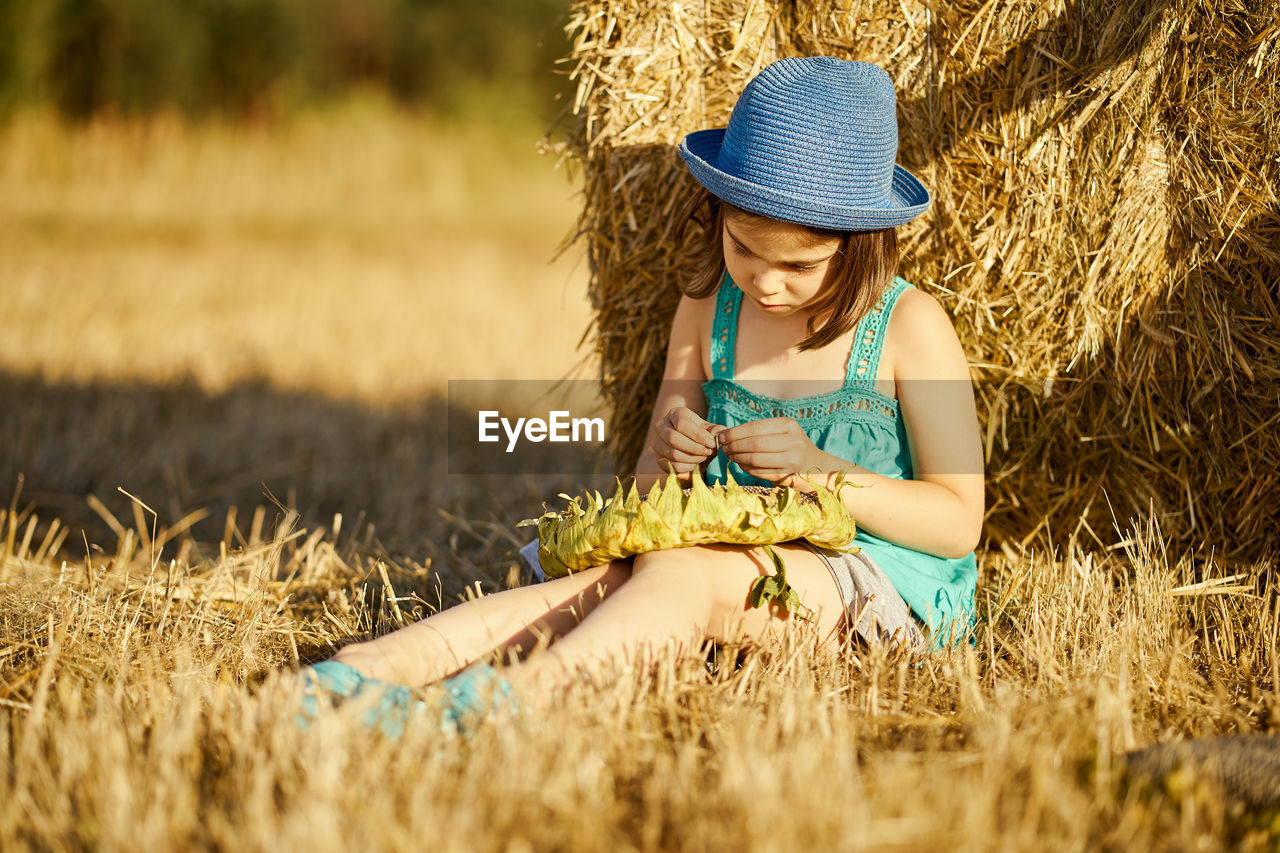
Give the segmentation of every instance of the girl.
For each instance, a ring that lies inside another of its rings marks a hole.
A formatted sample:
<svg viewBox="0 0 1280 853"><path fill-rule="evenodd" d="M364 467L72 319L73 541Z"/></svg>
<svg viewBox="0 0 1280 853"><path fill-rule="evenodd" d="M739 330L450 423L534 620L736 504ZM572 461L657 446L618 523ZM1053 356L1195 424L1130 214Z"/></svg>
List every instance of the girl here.
<svg viewBox="0 0 1280 853"><path fill-rule="evenodd" d="M974 555L983 517L982 454L967 363L953 327L938 302L895 277L898 257L895 229L928 209L930 194L912 174L898 166L895 92L887 73L873 64L822 57L784 59L771 64L747 85L726 128L689 134L679 149L700 189L686 216L704 215L709 239L701 272L685 288L676 312L649 440L634 472L642 489L671 469L685 479L700 465L708 482L721 482L730 471L739 482L811 488L810 479L832 486L841 471L858 487L841 494L859 529L857 554L844 554L797 543L779 545L790 581L826 643L852 632L866 641L945 646L961 641L970 626L976 573ZM748 587L773 565L758 546L713 545L654 552L454 607L390 635L341 649L335 659L307 669L307 717L324 694L350 695L376 687L384 697L373 718L396 731L406 713L427 710L406 687L431 684L505 648L531 649L543 633L558 638L546 653L502 671L476 665L446 681L445 722L455 724L494 701L492 691L546 697L586 668L667 645L701 637L723 642L765 639L793 624L785 610L748 607Z"/></svg>

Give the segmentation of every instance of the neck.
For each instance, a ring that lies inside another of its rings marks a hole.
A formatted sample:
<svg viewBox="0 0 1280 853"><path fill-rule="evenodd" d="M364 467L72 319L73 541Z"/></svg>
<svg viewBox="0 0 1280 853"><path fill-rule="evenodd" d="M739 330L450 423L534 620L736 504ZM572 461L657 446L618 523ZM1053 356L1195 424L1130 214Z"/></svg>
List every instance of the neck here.
<svg viewBox="0 0 1280 853"><path fill-rule="evenodd" d="M807 323L811 317L818 317L813 326L815 332L822 328L826 321L832 314L828 311L816 316L812 311L804 309L798 310L794 313L783 317L776 317L747 300L743 307L762 320L769 335L775 342L784 343L790 349L795 349L810 333Z"/></svg>

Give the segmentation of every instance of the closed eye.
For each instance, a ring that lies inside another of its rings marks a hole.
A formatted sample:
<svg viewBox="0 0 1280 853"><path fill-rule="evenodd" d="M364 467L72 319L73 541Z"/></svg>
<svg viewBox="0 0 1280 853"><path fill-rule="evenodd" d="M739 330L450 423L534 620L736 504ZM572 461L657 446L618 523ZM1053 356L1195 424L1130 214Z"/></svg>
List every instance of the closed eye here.
<svg viewBox="0 0 1280 853"><path fill-rule="evenodd" d="M815 271L820 267L821 263L805 264L801 264L793 263L784 265L796 273L807 273ZM740 256L749 258L755 255L733 236L729 234L731 243L734 253Z"/></svg>

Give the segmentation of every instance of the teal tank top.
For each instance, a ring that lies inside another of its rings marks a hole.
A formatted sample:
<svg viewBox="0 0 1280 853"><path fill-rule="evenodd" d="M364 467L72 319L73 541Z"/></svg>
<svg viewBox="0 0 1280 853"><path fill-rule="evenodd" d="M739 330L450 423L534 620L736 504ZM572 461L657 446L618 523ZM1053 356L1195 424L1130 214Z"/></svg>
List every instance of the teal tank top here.
<svg viewBox="0 0 1280 853"><path fill-rule="evenodd" d="M759 419L788 416L796 420L818 449L887 477L912 480L911 455L897 400L876 390L875 379L891 312L899 296L912 285L896 277L877 304L858 323L842 389L790 400L754 393L734 381L738 317L743 294L726 274L717 292L711 342L712 378L703 383L708 421L729 426ZM942 558L892 543L859 528L856 544L884 571L917 617L931 630L935 646L955 645L964 638L973 622L976 580L976 558L974 552L957 559ZM739 484L773 485L746 472L720 452L706 464L705 475L707 482L724 483L728 471Z"/></svg>

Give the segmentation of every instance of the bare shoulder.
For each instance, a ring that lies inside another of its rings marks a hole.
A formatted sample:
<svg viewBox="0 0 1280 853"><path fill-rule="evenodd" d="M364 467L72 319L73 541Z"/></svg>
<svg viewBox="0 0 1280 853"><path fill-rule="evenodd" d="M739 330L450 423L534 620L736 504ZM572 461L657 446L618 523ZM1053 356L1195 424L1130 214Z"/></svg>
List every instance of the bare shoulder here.
<svg viewBox="0 0 1280 853"><path fill-rule="evenodd" d="M677 324L692 324L700 329L703 321L710 322L715 308L716 299L714 293L709 296L696 299L685 294L681 295L673 321L673 327Z"/></svg>
<svg viewBox="0 0 1280 853"><path fill-rule="evenodd" d="M682 293L673 318L668 356L668 368L672 368L672 358L677 348L682 348L686 356L691 356L698 364L697 378L704 381L709 375L711 330L715 310L716 300L714 291L710 296L696 299ZM687 362L682 378L694 378Z"/></svg>
<svg viewBox="0 0 1280 853"><path fill-rule="evenodd" d="M935 297L915 287L905 289L897 300L890 319L886 343L892 363L895 378L942 378L968 376L967 359L958 338L951 316Z"/></svg>
<svg viewBox="0 0 1280 853"><path fill-rule="evenodd" d="M705 365L708 359L710 327L714 311L715 298L711 297L696 299L682 294L673 318L668 347L667 361L664 379L693 379L702 380L706 378Z"/></svg>

